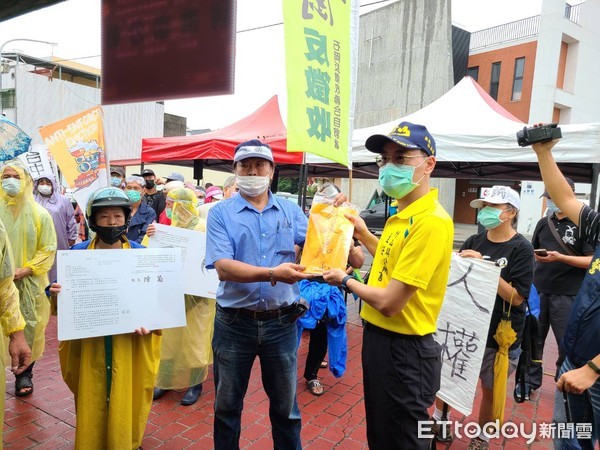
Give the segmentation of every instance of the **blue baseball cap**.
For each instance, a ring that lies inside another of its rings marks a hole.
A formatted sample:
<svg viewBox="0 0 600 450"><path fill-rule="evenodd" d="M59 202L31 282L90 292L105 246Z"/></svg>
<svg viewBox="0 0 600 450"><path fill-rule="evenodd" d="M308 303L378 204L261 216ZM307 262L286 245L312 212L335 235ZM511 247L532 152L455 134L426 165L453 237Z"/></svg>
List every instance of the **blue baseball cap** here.
<svg viewBox="0 0 600 450"><path fill-rule="evenodd" d="M177 172L173 172L168 175L164 178L168 181L181 181L182 183L185 181L183 175Z"/></svg>
<svg viewBox="0 0 600 450"><path fill-rule="evenodd" d="M272 153L271 147L267 144L260 141L260 140L255 139L249 141L243 142L238 145L235 150L234 163L241 161L248 158L262 158L274 163L274 159Z"/></svg>
<svg viewBox="0 0 600 450"><path fill-rule="evenodd" d="M387 135L373 135L368 138L365 143L365 147L369 150L376 153L382 153L385 143L390 142L397 144L405 148L422 150L430 156L436 156L436 146L435 141L425 126L406 122L401 122Z"/></svg>

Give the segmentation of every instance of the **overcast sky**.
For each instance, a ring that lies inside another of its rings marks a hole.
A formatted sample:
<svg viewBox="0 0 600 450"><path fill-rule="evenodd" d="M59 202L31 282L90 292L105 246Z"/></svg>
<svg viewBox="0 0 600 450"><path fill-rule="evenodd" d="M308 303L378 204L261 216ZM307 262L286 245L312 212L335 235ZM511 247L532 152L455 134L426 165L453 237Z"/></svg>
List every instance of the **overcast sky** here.
<svg viewBox="0 0 600 450"><path fill-rule="evenodd" d="M253 31L239 32L249 29L282 22L281 0L237 0L237 26L236 95L181 100L165 102L167 112L188 117L188 128L218 128L240 119L260 106L275 94L285 97L285 88L283 38L283 25L278 25ZM62 3L0 23L0 45L10 39L27 38L59 43L54 49L54 55L96 67L100 66L100 0L69 0ZM539 14L543 0L452 0L452 22L471 32L504 23ZM52 48L48 45L17 41L6 45L2 51L17 50L35 56L48 56ZM361 0L361 13L389 4L391 1ZM283 98L282 107L285 111L285 98ZM168 63L168 61L157 61L157 64ZM569 3L581 3L576 0Z"/></svg>

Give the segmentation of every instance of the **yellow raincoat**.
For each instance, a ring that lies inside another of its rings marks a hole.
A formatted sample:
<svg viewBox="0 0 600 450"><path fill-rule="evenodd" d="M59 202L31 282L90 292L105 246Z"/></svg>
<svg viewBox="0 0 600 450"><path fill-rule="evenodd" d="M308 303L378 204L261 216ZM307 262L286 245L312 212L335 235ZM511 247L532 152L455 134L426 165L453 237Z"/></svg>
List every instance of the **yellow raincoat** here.
<svg viewBox="0 0 600 450"><path fill-rule="evenodd" d="M76 426L75 449L87 450L102 449L117 450L136 449L140 447L151 407L154 382L160 359L160 331L155 331L143 336L131 333L111 336L62 341L59 346L59 353L62 375L65 382L74 395L76 407ZM95 240L89 244L88 249L95 249ZM123 248L131 248L128 241L123 244ZM108 383L111 389L107 400ZM106 378L110 373L110 381Z"/></svg>
<svg viewBox="0 0 600 450"><path fill-rule="evenodd" d="M2 426L4 417L5 389L6 372L4 368L10 365L10 360L7 356L8 342L8 336L25 328L25 321L20 312L18 291L13 283L14 271L14 265L12 261L11 249L4 226L0 220L0 324L2 333L0 333L2 364L0 378L0 427Z"/></svg>
<svg viewBox="0 0 600 450"><path fill-rule="evenodd" d="M167 390L188 388L203 382L208 374L208 368L212 361L212 352L211 343L212 339L216 304L215 300L191 295L185 295L185 302L187 326L176 328L164 329L163 333L160 368L156 381L156 387ZM205 232L205 221L199 217L196 207L197 200L193 191L186 188L178 188L170 191L168 197L174 201L172 209L172 221L171 226ZM143 245L147 244L147 237L144 238Z"/></svg>
<svg viewBox="0 0 600 450"><path fill-rule="evenodd" d="M50 214L40 205L36 202L33 196L33 183L29 174L23 166L16 162L12 161L3 165L0 169L0 179L9 166L19 174L21 185L19 192L13 197L7 194L4 189L0 189L0 217L6 229L11 246L15 268L23 268L28 267L32 269L32 274L14 282L20 294L20 306L21 312L26 322L25 333L26 340L32 351L32 363L42 356L45 345L45 329L47 325L50 313L50 304L45 294L45 289L48 284L47 273L53 265L57 246L54 225Z"/></svg>

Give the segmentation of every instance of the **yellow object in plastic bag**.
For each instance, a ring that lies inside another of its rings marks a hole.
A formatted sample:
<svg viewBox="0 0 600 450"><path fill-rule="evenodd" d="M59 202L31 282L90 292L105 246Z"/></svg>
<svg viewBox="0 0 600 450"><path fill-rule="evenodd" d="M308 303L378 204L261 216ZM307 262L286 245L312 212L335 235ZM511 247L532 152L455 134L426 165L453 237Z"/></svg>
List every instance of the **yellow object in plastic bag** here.
<svg viewBox="0 0 600 450"><path fill-rule="evenodd" d="M306 267L305 273L320 274L327 270L337 268L344 270L346 266L355 226L343 215L348 214L358 214L355 209L345 204L338 207L329 204L317 203L311 207L306 239L300 264Z"/></svg>

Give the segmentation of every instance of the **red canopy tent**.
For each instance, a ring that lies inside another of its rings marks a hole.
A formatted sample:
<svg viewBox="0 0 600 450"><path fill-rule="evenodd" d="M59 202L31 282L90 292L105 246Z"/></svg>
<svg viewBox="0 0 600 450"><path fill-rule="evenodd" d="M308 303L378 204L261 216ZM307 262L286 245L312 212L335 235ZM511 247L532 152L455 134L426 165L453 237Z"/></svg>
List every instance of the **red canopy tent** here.
<svg viewBox="0 0 600 450"><path fill-rule="evenodd" d="M142 140L142 147L141 160L145 163L170 163L194 160L205 160L205 167L222 164L233 159L235 148L239 143L253 139L258 139L270 145L273 151L275 162L279 164L302 164L304 154L300 152L286 153L287 131L281 117L277 96L275 95L256 111L244 118L224 128L198 135L158 138L148 138Z"/></svg>

